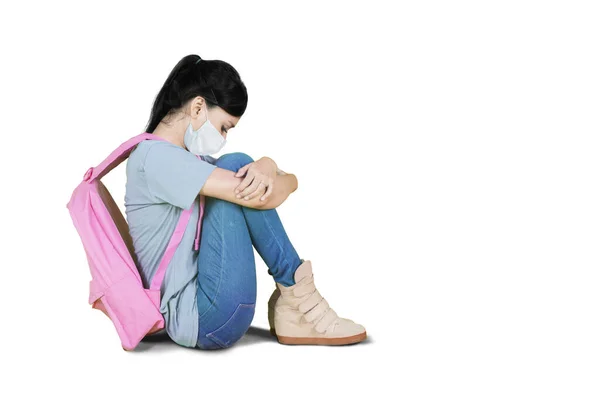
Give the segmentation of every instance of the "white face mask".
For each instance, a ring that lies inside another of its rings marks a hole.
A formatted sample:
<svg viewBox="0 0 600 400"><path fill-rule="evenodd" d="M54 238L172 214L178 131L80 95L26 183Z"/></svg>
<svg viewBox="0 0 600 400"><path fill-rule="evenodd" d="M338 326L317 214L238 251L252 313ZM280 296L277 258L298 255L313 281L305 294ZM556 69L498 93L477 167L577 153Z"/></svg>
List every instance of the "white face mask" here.
<svg viewBox="0 0 600 400"><path fill-rule="evenodd" d="M192 153L196 155L209 155L217 153L223 148L226 143L226 141L218 130L212 124L208 118L208 112L206 106L206 121L198 130L194 131L191 121L187 128L184 137L184 143L187 149Z"/></svg>

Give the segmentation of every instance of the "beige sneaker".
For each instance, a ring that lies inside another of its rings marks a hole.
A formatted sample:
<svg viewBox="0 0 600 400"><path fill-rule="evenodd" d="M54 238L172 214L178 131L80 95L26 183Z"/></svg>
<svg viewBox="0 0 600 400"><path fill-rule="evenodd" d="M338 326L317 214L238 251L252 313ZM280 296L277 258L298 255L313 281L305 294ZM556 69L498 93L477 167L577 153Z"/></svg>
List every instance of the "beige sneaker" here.
<svg viewBox="0 0 600 400"><path fill-rule="evenodd" d="M366 339L366 331L363 326L345 318L340 318L318 291L314 284L311 261L305 259L296 271L294 277L296 284L288 287L276 283L276 288L268 302L268 319L272 334L276 336L279 342L283 344L305 344L342 345L360 342Z"/></svg>

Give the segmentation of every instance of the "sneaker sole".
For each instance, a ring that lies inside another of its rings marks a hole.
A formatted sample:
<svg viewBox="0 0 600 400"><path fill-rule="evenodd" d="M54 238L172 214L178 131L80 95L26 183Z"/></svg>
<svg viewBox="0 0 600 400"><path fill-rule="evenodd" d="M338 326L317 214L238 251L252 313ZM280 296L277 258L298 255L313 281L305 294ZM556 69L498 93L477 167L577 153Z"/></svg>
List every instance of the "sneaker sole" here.
<svg viewBox="0 0 600 400"><path fill-rule="evenodd" d="M353 336L333 338L305 337L295 337L279 336L276 334L274 329L270 329L270 333L278 339L279 343L283 344L300 345L343 345L357 343L365 340L367 336L366 331L362 333Z"/></svg>

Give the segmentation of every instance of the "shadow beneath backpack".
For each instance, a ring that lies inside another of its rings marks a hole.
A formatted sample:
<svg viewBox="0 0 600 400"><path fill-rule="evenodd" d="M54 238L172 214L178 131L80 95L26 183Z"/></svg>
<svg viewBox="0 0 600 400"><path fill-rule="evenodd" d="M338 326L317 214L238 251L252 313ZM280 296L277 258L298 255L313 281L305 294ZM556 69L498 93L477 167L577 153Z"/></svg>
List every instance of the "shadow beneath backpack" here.
<svg viewBox="0 0 600 400"><path fill-rule="evenodd" d="M152 352L169 351L175 351L183 347L187 349L186 347L179 345L171 340L166 331L164 331L144 338L132 352L135 353L143 352L151 350ZM232 346L225 349L218 349L217 352L227 351L238 347L264 343L278 343L276 338L270 334L269 328L267 329L251 326L242 338ZM197 348L196 349L207 353L211 353L214 351L208 351Z"/></svg>

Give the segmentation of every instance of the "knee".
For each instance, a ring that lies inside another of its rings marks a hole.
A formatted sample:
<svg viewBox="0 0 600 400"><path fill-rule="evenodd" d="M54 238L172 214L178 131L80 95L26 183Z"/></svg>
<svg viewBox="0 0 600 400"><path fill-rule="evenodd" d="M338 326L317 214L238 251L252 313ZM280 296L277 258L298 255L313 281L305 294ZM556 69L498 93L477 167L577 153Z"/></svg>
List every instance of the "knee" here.
<svg viewBox="0 0 600 400"><path fill-rule="evenodd" d="M255 310L255 303L239 303L231 315L221 327L205 335L216 345L212 348L226 348L230 347L235 343L242 338L249 328L253 319Z"/></svg>
<svg viewBox="0 0 600 400"><path fill-rule="evenodd" d="M216 160L215 165L220 168L227 169L233 171L237 171L243 166L248 164L254 161L252 157L245 153L241 152L233 152L231 153L223 154Z"/></svg>

